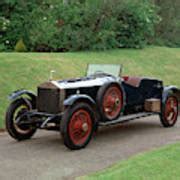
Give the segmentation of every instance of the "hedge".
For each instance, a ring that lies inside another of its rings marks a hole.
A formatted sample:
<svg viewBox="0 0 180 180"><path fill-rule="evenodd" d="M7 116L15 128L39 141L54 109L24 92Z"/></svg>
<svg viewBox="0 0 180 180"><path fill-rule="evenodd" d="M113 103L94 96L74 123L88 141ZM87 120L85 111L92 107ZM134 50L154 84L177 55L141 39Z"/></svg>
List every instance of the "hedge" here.
<svg viewBox="0 0 180 180"><path fill-rule="evenodd" d="M0 50L15 50L21 51L25 50L32 51L69 51L92 50L102 50L116 48L141 48L151 41L155 33L155 25L161 20L157 14L157 9L155 5L148 0L84 0L76 1L71 0L70 3L64 3L61 1L53 1L33 0L29 2L24 0L5 0L1 8L7 6L8 11L3 10L0 14ZM19 46L19 42L23 43L24 46ZM6 22L7 20L6 27L1 26ZM18 48L23 47L23 49Z"/></svg>

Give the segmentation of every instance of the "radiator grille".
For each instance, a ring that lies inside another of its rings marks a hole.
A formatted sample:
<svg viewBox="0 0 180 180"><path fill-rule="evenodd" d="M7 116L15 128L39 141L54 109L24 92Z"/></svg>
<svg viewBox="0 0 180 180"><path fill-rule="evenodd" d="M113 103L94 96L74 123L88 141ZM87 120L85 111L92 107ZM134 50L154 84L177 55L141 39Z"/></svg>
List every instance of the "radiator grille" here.
<svg viewBox="0 0 180 180"><path fill-rule="evenodd" d="M37 106L37 108L39 112L43 112L55 114L59 113L62 110L63 106L63 102L64 98L60 89L59 89L53 85L52 84L50 85L46 83L47 84L40 85L38 88Z"/></svg>

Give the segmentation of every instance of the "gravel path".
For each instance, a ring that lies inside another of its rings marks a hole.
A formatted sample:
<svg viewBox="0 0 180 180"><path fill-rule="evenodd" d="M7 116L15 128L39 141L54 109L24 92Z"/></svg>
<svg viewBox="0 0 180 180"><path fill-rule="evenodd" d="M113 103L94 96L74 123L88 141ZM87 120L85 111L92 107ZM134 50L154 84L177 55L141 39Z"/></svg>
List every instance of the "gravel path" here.
<svg viewBox="0 0 180 180"><path fill-rule="evenodd" d="M74 177L90 173L107 167L121 160L126 159L131 156L138 153L156 148L163 145L173 143L180 141L180 117L176 126L172 128L164 128L160 125L159 118L155 116L150 117L133 121L124 124L108 127L101 128L97 134L85 149L78 151L70 151L64 146L58 132L39 131L31 140L21 142L17 142L12 139L5 133L0 134L0 180L47 180L74 179Z"/></svg>

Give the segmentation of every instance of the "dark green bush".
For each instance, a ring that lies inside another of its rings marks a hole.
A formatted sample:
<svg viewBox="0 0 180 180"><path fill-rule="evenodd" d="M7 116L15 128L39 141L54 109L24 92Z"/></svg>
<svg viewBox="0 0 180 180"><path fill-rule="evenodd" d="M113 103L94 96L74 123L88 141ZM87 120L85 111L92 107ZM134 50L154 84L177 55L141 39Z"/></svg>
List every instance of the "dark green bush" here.
<svg viewBox="0 0 180 180"><path fill-rule="evenodd" d="M137 48L142 47L147 43L148 43L150 39L154 36L155 32L154 26L160 21L160 17L156 15L157 9L153 4L152 4L147 1L134 1L134 3L131 3L131 1L126 1L126 3L121 11L115 12L118 14L117 23L117 39L119 43L120 47L124 47Z"/></svg>
<svg viewBox="0 0 180 180"><path fill-rule="evenodd" d="M79 3L76 1L71 1L71 3L67 5L59 4L54 4L53 8L47 8L43 11L41 7L32 12L32 17L37 17L35 25L30 30L30 40L35 50L60 51L74 51L88 49L106 49L123 47L138 48L143 47L154 34L154 25L160 20L156 13L156 8L148 1L141 0L135 1L105 0L87 0L83 3Z"/></svg>
<svg viewBox="0 0 180 180"><path fill-rule="evenodd" d="M28 34L29 27L33 20L30 20L29 22L29 18L28 18L31 11L38 6L38 1L36 0L27 1L23 0L1 0L0 3L0 15L5 18L9 20L9 25L5 32L4 33L0 32L0 36L1 35L4 37L0 39L0 44L4 44L6 48L6 50L14 50L15 46L20 39L23 39L25 43L28 42L29 39Z"/></svg>
<svg viewBox="0 0 180 180"><path fill-rule="evenodd" d="M162 21L158 25L156 28L156 34L155 41L159 43L157 44L164 45L165 45L173 47L180 47L180 1L178 0L170 0L172 1L166 0L154 0L155 4L159 7L159 12L158 12L162 19Z"/></svg>
<svg viewBox="0 0 180 180"><path fill-rule="evenodd" d="M10 25L10 21L9 20L2 16L0 18L0 51L2 51L6 50L6 46L10 45L9 44L8 38L7 40L6 38L6 34L8 29Z"/></svg>
<svg viewBox="0 0 180 180"><path fill-rule="evenodd" d="M3 39L0 43L8 40L9 44L4 44L8 48L13 49L17 42L22 39L28 50L35 51L70 51L87 50L91 49L96 50L100 50L123 47L134 48L140 48L144 46L154 34L154 26L159 20L156 11L156 7L147 0L83 0L79 1L75 0L68 1L71 3L62 3L62 1L54 0L48 0L44 1L38 0L29 1L19 0L13 0L17 2L13 6L13 10L9 17L10 21L10 25L5 35L6 39Z"/></svg>

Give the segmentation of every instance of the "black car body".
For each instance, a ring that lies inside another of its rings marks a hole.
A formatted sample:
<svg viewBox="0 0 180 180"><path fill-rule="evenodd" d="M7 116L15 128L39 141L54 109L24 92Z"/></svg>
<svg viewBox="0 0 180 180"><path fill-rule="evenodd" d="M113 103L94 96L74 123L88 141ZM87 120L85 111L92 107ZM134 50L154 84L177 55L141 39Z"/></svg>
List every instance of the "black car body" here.
<svg viewBox="0 0 180 180"><path fill-rule="evenodd" d="M10 98L12 102L7 111L6 118L6 126L9 133L12 137L18 140L28 139L34 134L37 128L51 130L60 130L62 136L64 140L64 144L71 149L79 149L85 147L90 140L94 131L96 131L98 126L102 125L110 125L123 122L134 119L148 116L156 114L159 115L162 123L165 127L171 127L176 123L178 116L178 104L180 100L180 90L174 86L170 86L164 87L162 81L154 78L125 76L123 77L117 75L121 72L119 71L115 77L112 73L102 71L102 66L106 67L111 66L111 69L119 67L119 65L101 65L101 66L93 65L97 71L89 73L86 77L65 80L51 81L46 82L38 86L37 91L37 95L27 90L20 90L11 94ZM22 106L15 117L14 116L16 109Z"/></svg>

